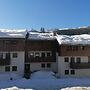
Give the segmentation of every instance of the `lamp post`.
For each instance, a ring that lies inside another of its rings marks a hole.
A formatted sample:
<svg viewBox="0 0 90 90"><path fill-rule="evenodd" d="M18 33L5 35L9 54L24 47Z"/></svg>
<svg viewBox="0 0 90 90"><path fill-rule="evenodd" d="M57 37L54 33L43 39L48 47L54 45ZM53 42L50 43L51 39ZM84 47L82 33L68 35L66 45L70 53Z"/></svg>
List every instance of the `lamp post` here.
<svg viewBox="0 0 90 90"><path fill-rule="evenodd" d="M26 63L28 59L28 52L27 45L29 34L29 33L28 31L25 37L25 62L24 73L24 77L28 79L30 78L30 64L26 64Z"/></svg>

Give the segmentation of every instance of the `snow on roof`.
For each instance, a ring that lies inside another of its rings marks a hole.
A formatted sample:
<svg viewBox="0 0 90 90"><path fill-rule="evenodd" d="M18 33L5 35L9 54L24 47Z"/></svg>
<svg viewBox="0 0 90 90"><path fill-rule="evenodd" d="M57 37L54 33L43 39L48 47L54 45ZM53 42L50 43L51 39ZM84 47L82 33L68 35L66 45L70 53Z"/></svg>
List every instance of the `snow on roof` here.
<svg viewBox="0 0 90 90"><path fill-rule="evenodd" d="M83 26L79 27L69 28L65 27L67 28L59 28L59 30L64 30L75 29L81 29L90 28L90 26Z"/></svg>
<svg viewBox="0 0 90 90"><path fill-rule="evenodd" d="M0 29L0 38L25 38L27 32L29 32L29 39L37 39L44 40L42 39L51 40L56 38L54 37L52 32L47 33L33 32L26 31L26 29L21 30L9 29Z"/></svg>
<svg viewBox="0 0 90 90"><path fill-rule="evenodd" d="M26 32L26 30L25 29L21 30L8 29L0 29L0 38L6 37L7 38L13 38L11 37L16 38L25 38Z"/></svg>
<svg viewBox="0 0 90 90"><path fill-rule="evenodd" d="M60 45L61 44L69 44L73 45L80 44L86 45L90 44L90 35L86 34L81 34L83 35L74 35L70 36L66 35L57 35L56 38Z"/></svg>
<svg viewBox="0 0 90 90"><path fill-rule="evenodd" d="M54 37L52 32L48 33L44 33L34 32L30 32L29 35L29 39L33 39L38 40L36 39L45 40L52 40L56 38Z"/></svg>

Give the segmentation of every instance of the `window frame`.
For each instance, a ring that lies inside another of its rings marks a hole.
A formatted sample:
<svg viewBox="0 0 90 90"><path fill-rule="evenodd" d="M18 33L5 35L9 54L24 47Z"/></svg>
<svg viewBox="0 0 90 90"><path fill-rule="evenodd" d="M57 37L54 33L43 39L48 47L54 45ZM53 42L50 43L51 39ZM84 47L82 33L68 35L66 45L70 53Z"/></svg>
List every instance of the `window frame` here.
<svg viewBox="0 0 90 90"><path fill-rule="evenodd" d="M47 63L47 68L51 68L51 63Z"/></svg>
<svg viewBox="0 0 90 90"><path fill-rule="evenodd" d="M42 68L45 68L45 64L43 62L41 65Z"/></svg>
<svg viewBox="0 0 90 90"><path fill-rule="evenodd" d="M17 66L12 66L12 71L13 71L17 71ZM14 69L15 69L16 70L14 70Z"/></svg>
<svg viewBox="0 0 90 90"><path fill-rule="evenodd" d="M75 75L75 70L70 70L71 75Z"/></svg>
<svg viewBox="0 0 90 90"><path fill-rule="evenodd" d="M49 57L51 56L51 52L47 52L46 54L48 58Z"/></svg>
<svg viewBox="0 0 90 90"><path fill-rule="evenodd" d="M18 57L18 53L14 52L16 53L12 53L12 56L13 58L17 58Z"/></svg>
<svg viewBox="0 0 90 90"><path fill-rule="evenodd" d="M73 57L71 57L70 60L71 63L75 63L75 58Z"/></svg>
<svg viewBox="0 0 90 90"><path fill-rule="evenodd" d="M65 70L65 75L69 75L69 70Z"/></svg>
<svg viewBox="0 0 90 90"><path fill-rule="evenodd" d="M79 57L76 58L76 63L81 63L81 58Z"/></svg>
<svg viewBox="0 0 90 90"><path fill-rule="evenodd" d="M64 62L69 62L69 57L65 57L64 60Z"/></svg>
<svg viewBox="0 0 90 90"><path fill-rule="evenodd" d="M10 72L10 66L5 66L5 72Z"/></svg>

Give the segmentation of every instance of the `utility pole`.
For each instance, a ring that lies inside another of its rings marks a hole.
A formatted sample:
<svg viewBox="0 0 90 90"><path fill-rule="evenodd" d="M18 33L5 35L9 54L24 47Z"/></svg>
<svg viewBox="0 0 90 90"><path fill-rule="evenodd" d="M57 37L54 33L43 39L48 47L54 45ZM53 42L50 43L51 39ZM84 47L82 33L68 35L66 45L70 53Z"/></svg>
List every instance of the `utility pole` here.
<svg viewBox="0 0 90 90"><path fill-rule="evenodd" d="M27 79L31 78L30 77L30 73L31 75L30 70L30 64L28 64L26 63L28 59L28 49L27 45L28 43L29 33L28 31L25 37L25 60L24 73L24 77Z"/></svg>

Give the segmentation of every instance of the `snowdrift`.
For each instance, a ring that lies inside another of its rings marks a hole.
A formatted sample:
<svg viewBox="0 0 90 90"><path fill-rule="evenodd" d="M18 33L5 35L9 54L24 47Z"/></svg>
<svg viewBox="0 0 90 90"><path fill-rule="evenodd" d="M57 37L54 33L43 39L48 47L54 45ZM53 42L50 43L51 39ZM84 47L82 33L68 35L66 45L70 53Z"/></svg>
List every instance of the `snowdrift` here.
<svg viewBox="0 0 90 90"><path fill-rule="evenodd" d="M55 73L54 73L50 71L38 71L31 74L31 79L55 79Z"/></svg>

